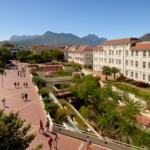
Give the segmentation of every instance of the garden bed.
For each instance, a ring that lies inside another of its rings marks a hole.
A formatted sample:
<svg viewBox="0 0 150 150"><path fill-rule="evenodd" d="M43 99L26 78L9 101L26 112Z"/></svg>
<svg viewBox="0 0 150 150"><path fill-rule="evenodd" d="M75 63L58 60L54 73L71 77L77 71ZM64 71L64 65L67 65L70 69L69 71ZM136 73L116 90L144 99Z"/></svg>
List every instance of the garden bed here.
<svg viewBox="0 0 150 150"><path fill-rule="evenodd" d="M117 88L126 92L131 93L132 93L138 97L146 101L146 102L150 102L150 93L147 92L142 90L143 89L138 89L129 85L124 84L120 82L117 82L109 80L107 81L103 81L104 83L108 83L115 86Z"/></svg>

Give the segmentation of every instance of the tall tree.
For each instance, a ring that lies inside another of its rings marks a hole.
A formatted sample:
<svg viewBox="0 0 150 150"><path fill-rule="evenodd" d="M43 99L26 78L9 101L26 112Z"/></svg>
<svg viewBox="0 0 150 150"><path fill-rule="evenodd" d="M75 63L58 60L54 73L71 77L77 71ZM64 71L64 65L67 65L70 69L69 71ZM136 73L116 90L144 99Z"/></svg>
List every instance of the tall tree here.
<svg viewBox="0 0 150 150"><path fill-rule="evenodd" d="M108 80L107 77L107 75L110 75L111 73L111 68L108 66L104 66L103 65L102 72L105 76L106 74L106 80Z"/></svg>
<svg viewBox="0 0 150 150"><path fill-rule="evenodd" d="M14 45L10 43L6 43L1 46L3 47L14 47Z"/></svg>
<svg viewBox="0 0 150 150"><path fill-rule="evenodd" d="M116 72L117 74L119 71L119 69L115 67L111 68L111 71L114 75L114 80L116 76Z"/></svg>
<svg viewBox="0 0 150 150"><path fill-rule="evenodd" d="M11 51L4 47L1 47L0 50L0 60L2 61L3 65L6 64L6 61L10 60L12 57Z"/></svg>
<svg viewBox="0 0 150 150"><path fill-rule="evenodd" d="M21 118L19 118L19 112L15 112L15 114L12 110L9 114L4 113L4 110L0 110L0 144L0 149L3 150L24 150L28 148L30 143L33 141L36 135L35 133L29 134L26 133L30 130L31 127L31 124L28 124L23 127L25 120L21 120ZM42 144L41 144L35 149L38 150L42 148Z"/></svg>

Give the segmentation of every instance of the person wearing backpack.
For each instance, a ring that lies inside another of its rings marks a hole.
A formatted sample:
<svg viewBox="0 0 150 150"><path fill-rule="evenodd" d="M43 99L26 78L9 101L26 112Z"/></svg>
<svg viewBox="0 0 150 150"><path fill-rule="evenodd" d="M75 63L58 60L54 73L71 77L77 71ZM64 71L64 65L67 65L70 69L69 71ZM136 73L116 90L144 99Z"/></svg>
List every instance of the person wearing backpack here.
<svg viewBox="0 0 150 150"><path fill-rule="evenodd" d="M25 95L25 100L27 101L28 94L26 92Z"/></svg>
<svg viewBox="0 0 150 150"><path fill-rule="evenodd" d="M47 133L49 130L49 126L50 122L48 117L46 123Z"/></svg>
<svg viewBox="0 0 150 150"><path fill-rule="evenodd" d="M54 145L54 143L53 139L50 135L50 140L49 138L48 143L50 150L52 150L52 141Z"/></svg>

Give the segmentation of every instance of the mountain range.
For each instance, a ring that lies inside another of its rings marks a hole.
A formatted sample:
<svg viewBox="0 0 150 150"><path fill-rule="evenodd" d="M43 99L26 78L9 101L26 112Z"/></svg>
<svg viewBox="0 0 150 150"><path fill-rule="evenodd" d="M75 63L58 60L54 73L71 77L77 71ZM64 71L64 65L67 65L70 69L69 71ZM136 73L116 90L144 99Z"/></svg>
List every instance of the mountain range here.
<svg viewBox="0 0 150 150"><path fill-rule="evenodd" d="M42 45L42 44L46 46L56 46L58 45L63 46L76 45L74 44L85 45L89 45L93 46L100 45L105 41L108 39L104 38L100 38L94 34L88 34L88 35L81 38L73 34L69 33L68 34L64 33L54 33L50 31L47 31L46 33L40 36L41 35L28 36L22 35L24 36L19 36L13 35L10 39L11 42L15 45L21 45L30 46L35 44L36 45Z"/></svg>
<svg viewBox="0 0 150 150"><path fill-rule="evenodd" d="M141 41L150 41L150 33L148 33L139 38Z"/></svg>

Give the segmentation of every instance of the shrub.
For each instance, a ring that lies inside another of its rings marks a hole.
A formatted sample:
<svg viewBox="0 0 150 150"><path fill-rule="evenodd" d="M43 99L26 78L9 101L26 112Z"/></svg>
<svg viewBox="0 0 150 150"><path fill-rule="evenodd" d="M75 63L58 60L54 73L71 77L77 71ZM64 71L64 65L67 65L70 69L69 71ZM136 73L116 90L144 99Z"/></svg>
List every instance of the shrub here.
<svg viewBox="0 0 150 150"><path fill-rule="evenodd" d="M88 65L87 68L92 69L92 65Z"/></svg>
<svg viewBox="0 0 150 150"><path fill-rule="evenodd" d="M29 64L36 64L36 61L34 60L29 60Z"/></svg>
<svg viewBox="0 0 150 150"><path fill-rule="evenodd" d="M128 82L129 80L130 79L126 78L125 77L124 82Z"/></svg>
<svg viewBox="0 0 150 150"><path fill-rule="evenodd" d="M82 71L81 76L85 76L85 75Z"/></svg>
<svg viewBox="0 0 150 150"><path fill-rule="evenodd" d="M53 102L53 99L49 97L45 97L41 100L46 104L46 103L50 103Z"/></svg>
<svg viewBox="0 0 150 150"><path fill-rule="evenodd" d="M118 78L117 76L116 80L119 81L121 81L119 76Z"/></svg>
<svg viewBox="0 0 150 150"><path fill-rule="evenodd" d="M43 88L46 84L45 80L42 79L37 76L33 76L32 81L33 82L39 87L39 85L42 85Z"/></svg>
<svg viewBox="0 0 150 150"><path fill-rule="evenodd" d="M147 84L141 81L137 82L134 84L138 87L147 87Z"/></svg>
<svg viewBox="0 0 150 150"><path fill-rule="evenodd" d="M135 80L132 79L130 79L127 81L131 83L131 82Z"/></svg>
<svg viewBox="0 0 150 150"><path fill-rule="evenodd" d="M127 78L123 76L124 77L120 77L120 80L123 81L125 81L123 80Z"/></svg>
<svg viewBox="0 0 150 150"><path fill-rule="evenodd" d="M59 105L53 102L49 103L45 103L45 110L50 113L51 117L54 118L56 117L56 111L58 107L59 109Z"/></svg>
<svg viewBox="0 0 150 150"><path fill-rule="evenodd" d="M48 74L50 75L46 75L45 78L54 77L54 75Z"/></svg>
<svg viewBox="0 0 150 150"><path fill-rule="evenodd" d="M30 73L34 76L38 76L38 75L35 70L31 70Z"/></svg>
<svg viewBox="0 0 150 150"><path fill-rule="evenodd" d="M29 60L27 58L26 62L29 63Z"/></svg>
<svg viewBox="0 0 150 150"><path fill-rule="evenodd" d="M43 97L41 98L48 97L49 97L49 91L46 87L42 87L42 88L38 90L38 94L39 94Z"/></svg>
<svg viewBox="0 0 150 150"><path fill-rule="evenodd" d="M67 114L65 109L63 108L59 108L61 107L57 108L56 112L56 116L55 121L56 123L60 123L61 125L62 122L66 122L67 120Z"/></svg>
<svg viewBox="0 0 150 150"><path fill-rule="evenodd" d="M131 81L131 84L135 85L135 82L137 81Z"/></svg>
<svg viewBox="0 0 150 150"><path fill-rule="evenodd" d="M73 73L69 70L58 70L56 74L56 77L69 76L73 75L71 74Z"/></svg>

